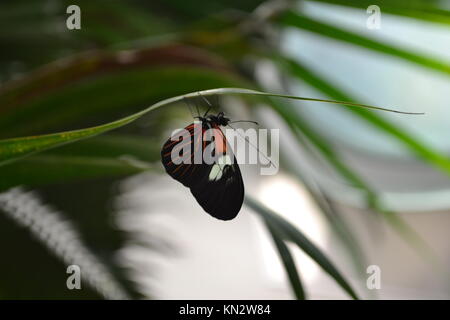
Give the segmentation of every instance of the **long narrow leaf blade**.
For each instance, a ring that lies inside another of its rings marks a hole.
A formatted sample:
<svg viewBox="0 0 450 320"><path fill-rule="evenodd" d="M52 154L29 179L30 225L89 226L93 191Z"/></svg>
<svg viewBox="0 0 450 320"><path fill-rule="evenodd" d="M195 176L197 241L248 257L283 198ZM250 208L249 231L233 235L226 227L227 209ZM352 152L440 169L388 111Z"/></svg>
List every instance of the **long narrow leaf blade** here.
<svg viewBox="0 0 450 320"><path fill-rule="evenodd" d="M366 256L357 238L347 220L337 207L334 204L325 194L317 183L311 178L307 178L302 172L300 167L287 163L284 167L289 173L300 181L301 181L309 195L314 201L327 221L331 229L347 250L351 259L355 266L355 271L361 275L365 274L367 264L366 260Z"/></svg>
<svg viewBox="0 0 450 320"><path fill-rule="evenodd" d="M150 112L163 106L189 98L197 97L201 95L204 96L230 94L277 97L301 100L313 101L352 106L353 107L367 108L402 113L407 113L400 111L371 106L332 100L310 98L286 95L267 93L248 89L234 88L219 88L195 92L170 98L160 101L141 111L131 115L112 122L97 126L83 129L30 137L19 138L0 140L0 165L1 165L32 154L69 143L101 134L123 126L132 122Z"/></svg>
<svg viewBox="0 0 450 320"><path fill-rule="evenodd" d="M298 274L295 262L291 254L289 249L283 240L278 234L276 230L276 227L272 226L268 223L266 223L267 227L277 249L281 260L288 276L291 287L298 301L299 300L305 300L306 298L302 283L299 274Z"/></svg>
<svg viewBox="0 0 450 320"><path fill-rule="evenodd" d="M379 203L377 194L372 189L366 182L340 159L339 156L328 143L324 140L296 113L280 104L272 104L275 108L286 120L291 119L290 122L296 125L299 130L311 141L329 163L345 178L355 186L366 192L366 202L370 208L382 214L390 224L394 228L403 236L408 243L413 243L420 253L428 258L433 256L432 251L423 239L410 227L394 213L386 210ZM406 147L420 156L425 160L444 170L448 174L450 174L450 160L444 156L415 140L405 132L391 124L386 120L366 110L360 110L350 109L365 120L379 128L385 132L391 134L405 144ZM284 60L290 64L289 70L296 76L302 79L309 84L331 97L342 99L350 97L309 70L298 63L291 60Z"/></svg>
<svg viewBox="0 0 450 320"><path fill-rule="evenodd" d="M374 207L376 200L376 194L366 182L343 161L341 159L339 155L329 143L317 132L309 125L307 121L303 119L299 113L295 112L294 108L283 103L277 102L271 102L271 105L286 122L294 135L305 148L309 146L301 141L303 141L301 134L303 134L308 140L320 153L327 162L348 182L354 187L357 188L366 193L366 201L370 207Z"/></svg>
<svg viewBox="0 0 450 320"><path fill-rule="evenodd" d="M440 1L421 0L417 1L391 0L377 0L376 3L372 0L313 0L316 2L322 2L324 3L360 9L365 11L370 6L375 4L380 7L383 13L387 13L395 15L402 16L435 23L440 23L448 26L450 23L450 11L441 8L442 2Z"/></svg>
<svg viewBox="0 0 450 320"><path fill-rule="evenodd" d="M140 173L149 170L153 168L150 164L139 161L129 161L122 159L91 157L48 155L35 155L19 161L0 167L0 191L8 189L12 187L23 185L36 187L37 186L58 183L64 183L109 177L117 177L130 175Z"/></svg>
<svg viewBox="0 0 450 320"><path fill-rule="evenodd" d="M450 159L429 147L415 137L376 114L362 109L349 108L348 110L355 114L367 122L376 127L381 131L392 136L400 142L409 150L424 160L434 165L450 175ZM315 73L311 70L303 65L299 62L288 58L283 58L282 64L285 70L295 77L305 82L314 88L320 91L333 99L351 101L355 99Z"/></svg>
<svg viewBox="0 0 450 320"><path fill-rule="evenodd" d="M300 15L290 11L284 15L280 21L284 25L294 27L327 37L332 39L341 41L367 49L375 51L402 59L430 69L450 75L450 64L446 62L441 61L436 58L429 57L424 54L415 53L410 50L405 50L392 45L383 43L343 29Z"/></svg>
<svg viewBox="0 0 450 320"><path fill-rule="evenodd" d="M248 196L244 199L247 206L248 206L260 215L267 223L283 232L285 239L293 242L307 254L317 263L321 266L323 270L331 276L353 299L358 299L357 295L350 285L341 274L330 260L301 232L286 220L279 215L267 208L256 200Z"/></svg>
<svg viewBox="0 0 450 320"><path fill-rule="evenodd" d="M114 134L116 135L104 135L75 143L25 158L15 162L0 167L0 191L16 186L37 186L58 183L64 183L110 177L118 177L157 169L150 164L160 158L160 146L146 138L138 136Z"/></svg>

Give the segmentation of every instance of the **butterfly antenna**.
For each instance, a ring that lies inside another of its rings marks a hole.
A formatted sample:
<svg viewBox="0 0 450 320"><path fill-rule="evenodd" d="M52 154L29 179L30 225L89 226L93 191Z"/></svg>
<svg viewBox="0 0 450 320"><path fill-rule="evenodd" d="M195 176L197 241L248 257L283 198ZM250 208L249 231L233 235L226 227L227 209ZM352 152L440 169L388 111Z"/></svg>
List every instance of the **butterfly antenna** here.
<svg viewBox="0 0 450 320"><path fill-rule="evenodd" d="M236 128L235 128L229 124L226 125L229 126L231 128L242 138L251 146L257 150L259 154L263 156L265 159L269 161L270 165L276 168L276 165L264 154L259 150L259 148L250 142L247 137L245 137L236 130Z"/></svg>
<svg viewBox="0 0 450 320"><path fill-rule="evenodd" d="M188 100L184 97L183 100L187 105L190 111L192 117L195 118L192 108L192 107Z"/></svg>
<svg viewBox="0 0 450 320"><path fill-rule="evenodd" d="M201 117L201 116L197 103L194 104L197 112L197 118Z"/></svg>
<svg viewBox="0 0 450 320"><path fill-rule="evenodd" d="M259 126L259 123L255 121L249 120L235 120L237 121L232 121L229 123L234 123L245 122L252 123Z"/></svg>
<svg viewBox="0 0 450 320"><path fill-rule="evenodd" d="M211 103L202 95L201 94L199 91L198 94L207 104L209 106L207 110L203 116L204 117L206 117L207 113L208 114L212 107Z"/></svg>
<svg viewBox="0 0 450 320"><path fill-rule="evenodd" d="M219 99L219 95L215 95L215 105L220 106Z"/></svg>

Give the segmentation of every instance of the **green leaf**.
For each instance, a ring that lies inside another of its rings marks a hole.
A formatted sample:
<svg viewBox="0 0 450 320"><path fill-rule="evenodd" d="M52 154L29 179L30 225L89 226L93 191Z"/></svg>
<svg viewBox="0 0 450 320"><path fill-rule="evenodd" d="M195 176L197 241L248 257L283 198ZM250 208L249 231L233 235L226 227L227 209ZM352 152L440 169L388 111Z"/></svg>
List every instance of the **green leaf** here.
<svg viewBox="0 0 450 320"><path fill-rule="evenodd" d="M339 155L327 141L320 136L298 113L293 111L293 109L279 103L273 104L272 105L290 126L292 131L301 142L301 138L295 129L302 132L332 166L355 187L361 189L365 194L368 207L381 214L390 224L409 244L413 244L420 254L427 257L427 259L435 259L433 252L427 243L404 221L394 212L387 210L380 204L376 192L355 172L343 161L340 159ZM450 160L436 152L428 148L404 132L377 115L366 110L351 108L350 111L355 113L367 121L376 126L384 132L391 134L405 144L407 148L420 156L425 160L434 164L448 174L450 174ZM284 59L283 61L288 64L287 70L297 77L331 97L341 99L347 99L351 100L348 95L342 92L313 73L305 67L292 60Z"/></svg>
<svg viewBox="0 0 450 320"><path fill-rule="evenodd" d="M298 301L299 300L305 300L306 298L299 274L298 274L295 262L292 256L288 247L280 236L278 235L276 227L266 223L266 225L277 249L281 260L288 276L292 289Z"/></svg>
<svg viewBox="0 0 450 320"><path fill-rule="evenodd" d="M355 109L351 108L350 111L377 128L382 132L388 134L396 139L404 145L406 149L411 151L422 159L434 165L449 175L450 175L450 159L429 147L405 131L392 124L387 120L376 114L362 109ZM355 99L321 77L308 68L293 60L286 58L282 58L281 64L285 70L295 77L305 82L333 99L349 101L355 101Z"/></svg>
<svg viewBox="0 0 450 320"><path fill-rule="evenodd" d="M346 220L345 216L340 211L322 190L320 186L311 178L306 178L307 176L302 173L302 168L293 163L287 162L283 167L291 175L299 180L304 186L309 195L317 205L324 217L328 222L329 227L336 236L342 243L347 250L351 259L354 264L356 272L361 276L365 275L367 263L364 251L361 247L358 240L351 227Z"/></svg>
<svg viewBox="0 0 450 320"><path fill-rule="evenodd" d="M62 155L67 156L75 155L85 157L90 156L108 158L117 158L126 156L130 156L146 162L159 161L160 159L160 151L161 147L160 143L153 138L128 134L112 134L110 133L74 143L47 151L46 154Z"/></svg>
<svg viewBox="0 0 450 320"><path fill-rule="evenodd" d="M334 150L333 146L309 125L307 121L304 120L298 112L296 112L294 107L285 103L277 102L271 102L270 104L275 111L281 116L298 140L307 149L309 144L303 143L302 133L307 138L328 162L345 180L352 184L353 187L357 188L366 193L366 200L370 207L375 207L376 199L376 194L366 182L345 163L340 157L339 153Z"/></svg>
<svg viewBox="0 0 450 320"><path fill-rule="evenodd" d="M81 121L93 121L93 119L103 119L107 121L121 115L135 111L137 107L187 92L217 87L240 86L247 85L241 78L227 68L223 61L214 55L198 49L180 45L166 45L147 49L128 51L111 52L97 51L85 53L49 64L19 80L6 83L0 90L0 133L4 138L25 135L36 134L82 127Z"/></svg>
<svg viewBox="0 0 450 320"><path fill-rule="evenodd" d="M336 27L295 13L291 11L284 14L280 21L284 26L294 27L327 37L331 39L341 41L367 49L392 56L414 63L423 67L450 75L450 64L447 62L441 61L436 58L426 56L428 55L416 53L411 50L405 50L390 44L386 44Z"/></svg>
<svg viewBox="0 0 450 320"><path fill-rule="evenodd" d="M322 99L308 98L295 96L267 93L248 89L234 88L219 88L190 93L174 97L160 101L141 111L118 120L101 125L83 129L29 137L0 140L0 165L2 165L29 155L83 139L89 138L112 130L123 126L132 122L150 112L164 106L186 99L193 98L197 98L201 95L205 96L226 94L243 95L263 96L268 97L278 97L301 100L324 102L335 104L347 105L353 107L360 107L388 111L403 113L404 112L377 107L373 106Z"/></svg>
<svg viewBox="0 0 450 320"><path fill-rule="evenodd" d="M120 176L124 176L139 173L151 169L150 165L143 162L138 162L111 158L86 157L72 156L44 155L36 155L8 165L0 167L0 173L1 177L0 184L0 190L5 190L15 186L23 185L32 186L46 185L56 183L64 183L76 181L81 181L89 179Z"/></svg>
<svg viewBox="0 0 450 320"><path fill-rule="evenodd" d="M283 238L294 243L315 261L328 274L354 299L358 299L358 297L350 285L341 274L330 260L301 232L286 220L260 203L256 200L247 196L245 199L245 204L259 214L264 220L268 224L278 231L277 233L283 234Z"/></svg>
<svg viewBox="0 0 450 320"><path fill-rule="evenodd" d="M91 179L122 176L139 173L144 171L157 169L150 163L160 159L160 146L147 138L135 136L113 135L104 135L68 145L26 158L4 166L0 167L0 191L16 186L37 186L58 183L66 183Z"/></svg>
<svg viewBox="0 0 450 320"><path fill-rule="evenodd" d="M368 7L375 4L379 6L382 13L386 13L422 20L429 22L438 23L449 25L450 23L450 12L440 8L442 1L428 0L411 1L409 0L378 0L375 2L372 0L314 0L315 2L319 2L361 9L365 12Z"/></svg>
<svg viewBox="0 0 450 320"><path fill-rule="evenodd" d="M168 67L126 71L98 77L85 82L75 83L68 87L63 88L59 91L36 99L5 114L0 117L0 133L7 137L49 132L51 130L78 127L88 121L105 122L124 114L136 112L136 107L146 105L147 101L156 102L165 98L174 96L204 88L210 88L216 86L229 86L243 83L226 74L221 74L215 71L195 67ZM186 77L190 77L190 81L186 81Z"/></svg>
<svg viewBox="0 0 450 320"><path fill-rule="evenodd" d="M136 114L104 125L78 130L77 130L45 135L11 139L1 140L0 143L0 164L4 164L18 159L22 157L69 143L95 136L97 135L125 125L138 118Z"/></svg>
<svg viewBox="0 0 450 320"><path fill-rule="evenodd" d="M344 247L348 248L349 255L359 276L366 276L366 268L368 264L365 253L359 242L358 238L355 235L345 216L336 206L333 201L329 199L326 195L322 193L321 196L315 196L314 198L322 212L330 227L341 241Z"/></svg>

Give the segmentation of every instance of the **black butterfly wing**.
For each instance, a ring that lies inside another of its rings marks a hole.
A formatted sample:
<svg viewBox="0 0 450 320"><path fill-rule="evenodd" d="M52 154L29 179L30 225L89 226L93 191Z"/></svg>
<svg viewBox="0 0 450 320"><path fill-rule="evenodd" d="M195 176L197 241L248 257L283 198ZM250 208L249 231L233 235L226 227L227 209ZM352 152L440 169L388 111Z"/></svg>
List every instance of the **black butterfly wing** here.
<svg viewBox="0 0 450 320"><path fill-rule="evenodd" d="M180 182L187 187L189 187L197 181L199 181L205 173L205 164L194 164L194 154L198 151L199 148L203 149L202 135L203 129L201 123L193 123L184 128L189 134L189 140L185 140L183 136L178 139L169 138L163 146L161 154L162 163L166 171L171 177ZM177 165L172 157L173 150L177 155L182 154L177 159L183 161ZM188 145L188 151L186 154L182 153L182 149ZM190 163L186 163L184 160L188 159L190 157ZM197 129L199 134L195 135Z"/></svg>
<svg viewBox="0 0 450 320"><path fill-rule="evenodd" d="M197 201L207 213L220 220L231 220L238 214L241 208L244 196L244 186L240 170L234 156L231 151L224 135L218 126L214 126L218 133L213 142L203 142L203 135L206 129L202 124L201 133L201 142L198 137L193 133L200 128L192 124L184 128L190 132L191 153L201 148L202 153L209 143L215 143L225 147L214 149L221 151L215 156L216 160L213 164L199 163L201 164L187 164L183 163L179 164L175 164L171 158L172 150L178 151L178 149L186 145L182 143L190 143L181 139L174 141L170 139L165 143L162 149L162 162L167 172L170 176L190 189ZM224 152L228 149L228 153Z"/></svg>
<svg viewBox="0 0 450 320"><path fill-rule="evenodd" d="M214 166L218 165L209 166L209 171L207 175L203 176L202 180L190 187L192 193L198 202L207 213L220 220L230 220L236 217L240 210L244 199L244 186L238 163L222 165L220 176L217 180L213 178L214 174Z"/></svg>

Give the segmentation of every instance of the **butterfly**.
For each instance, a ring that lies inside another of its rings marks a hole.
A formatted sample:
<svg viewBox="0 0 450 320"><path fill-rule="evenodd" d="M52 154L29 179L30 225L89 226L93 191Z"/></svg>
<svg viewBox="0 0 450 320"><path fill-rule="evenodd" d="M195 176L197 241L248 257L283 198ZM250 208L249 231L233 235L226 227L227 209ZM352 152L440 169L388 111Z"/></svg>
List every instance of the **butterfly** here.
<svg viewBox="0 0 450 320"><path fill-rule="evenodd" d="M216 115L207 115L209 109L204 116L195 117L197 121L185 127L182 136L171 136L164 144L161 151L162 163L167 173L173 178L188 187L200 206L210 215L221 220L230 220L236 217L242 207L244 196L244 185L240 169L225 135L220 127L229 125L230 121L221 111ZM209 149L211 157L207 162L204 155ZM196 160L196 155L200 155L200 161Z"/></svg>

